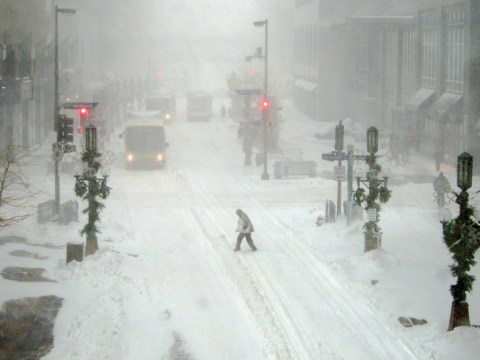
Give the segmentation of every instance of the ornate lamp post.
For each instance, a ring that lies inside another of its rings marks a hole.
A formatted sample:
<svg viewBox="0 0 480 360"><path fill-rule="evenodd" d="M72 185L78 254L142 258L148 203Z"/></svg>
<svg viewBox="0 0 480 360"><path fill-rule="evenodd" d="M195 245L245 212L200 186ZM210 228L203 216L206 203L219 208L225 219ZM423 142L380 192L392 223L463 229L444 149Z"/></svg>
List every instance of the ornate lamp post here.
<svg viewBox="0 0 480 360"><path fill-rule="evenodd" d="M264 56L265 60L264 81L264 92L263 97L264 101L268 101L268 19L261 21L255 21L253 26L260 27L265 26L265 54ZM262 180L269 180L268 167L267 163L268 159L267 153L268 141L267 137L268 117L269 109L265 108L262 112L263 134L264 150L263 173L261 177Z"/></svg>
<svg viewBox="0 0 480 360"><path fill-rule="evenodd" d="M369 154L366 158L369 169L365 180L360 177L356 177L357 181L357 189L354 195L355 202L359 205L366 203L365 210L367 211L368 219L364 226L365 227L364 252L381 247L381 230L378 224L379 220L380 204L375 201L379 200L382 203L386 203L391 196L391 191L387 186L388 177L383 175L383 180L377 177L381 170L381 166L376 163L376 156L375 154L378 150L378 130L374 127L370 127L367 131L367 150ZM365 197L365 190L359 186L362 184L368 188L369 193Z"/></svg>
<svg viewBox="0 0 480 360"><path fill-rule="evenodd" d="M475 257L475 253L480 246L480 224L473 218L474 210L468 203L469 199L469 195L467 191L472 185L473 165L473 157L469 154L465 152L457 157L457 186L461 189L461 193L453 193L460 208L458 217L449 221L442 221L443 233L444 241L452 255L454 262L450 267L452 275L457 278L457 283L449 288L453 299L448 330L452 330L458 326L470 326L468 303L466 301L466 293L471 291L475 277L467 273L476 264Z"/></svg>
<svg viewBox="0 0 480 360"><path fill-rule="evenodd" d="M85 250L85 256L94 254L98 247L98 241L96 235L99 231L96 224L99 220L99 214L104 205L97 200L98 195L103 199L107 198L111 190L107 185L108 174L98 179L96 175L101 166L97 159L103 155L97 153L97 135L95 126L89 125L85 129L86 149L82 156L82 160L87 166L82 175L75 175L76 180L75 187L75 192L78 197L88 201L88 207L82 211L88 214L88 222L81 231L81 235L86 234L87 236Z"/></svg>

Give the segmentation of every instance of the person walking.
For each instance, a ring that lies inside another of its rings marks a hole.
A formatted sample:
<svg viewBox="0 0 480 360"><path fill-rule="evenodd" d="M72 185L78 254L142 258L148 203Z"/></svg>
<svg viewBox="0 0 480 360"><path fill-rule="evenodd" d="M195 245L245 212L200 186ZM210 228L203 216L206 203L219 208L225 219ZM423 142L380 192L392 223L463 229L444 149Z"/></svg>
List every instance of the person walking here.
<svg viewBox="0 0 480 360"><path fill-rule="evenodd" d="M444 175L443 172L440 172L438 177L434 180L433 185L438 208L442 208L445 207L445 195L451 192L451 188L450 184L448 180Z"/></svg>
<svg viewBox="0 0 480 360"><path fill-rule="evenodd" d="M239 251L241 243L244 237L245 237L248 244L251 247L252 251L256 251L257 249L252 240L251 234L254 230L253 226L247 214L240 209L236 209L236 213L239 217L237 229L236 231L240 233L237 238L236 245L234 251Z"/></svg>

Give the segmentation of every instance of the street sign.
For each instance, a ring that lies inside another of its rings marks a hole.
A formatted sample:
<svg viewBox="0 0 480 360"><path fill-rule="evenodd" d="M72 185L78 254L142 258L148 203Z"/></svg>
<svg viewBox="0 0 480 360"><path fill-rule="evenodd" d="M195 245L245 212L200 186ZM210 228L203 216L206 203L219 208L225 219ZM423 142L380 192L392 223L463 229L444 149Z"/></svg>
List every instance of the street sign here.
<svg viewBox="0 0 480 360"><path fill-rule="evenodd" d="M342 152L338 153L339 152L334 152L330 153L326 153L322 154L322 160L333 161L334 161L341 160L339 161L347 160L348 158L347 154Z"/></svg>
<svg viewBox="0 0 480 360"><path fill-rule="evenodd" d="M346 179L345 171L345 167L343 166L334 166L334 176L335 180L340 181L345 181Z"/></svg>
<svg viewBox="0 0 480 360"><path fill-rule="evenodd" d="M67 103L63 103L63 108L66 109L71 109L90 108L95 108L98 103L99 102L65 102Z"/></svg>
<svg viewBox="0 0 480 360"><path fill-rule="evenodd" d="M377 219L377 213L375 208L370 208L366 210L368 211L367 212L368 222L375 222Z"/></svg>

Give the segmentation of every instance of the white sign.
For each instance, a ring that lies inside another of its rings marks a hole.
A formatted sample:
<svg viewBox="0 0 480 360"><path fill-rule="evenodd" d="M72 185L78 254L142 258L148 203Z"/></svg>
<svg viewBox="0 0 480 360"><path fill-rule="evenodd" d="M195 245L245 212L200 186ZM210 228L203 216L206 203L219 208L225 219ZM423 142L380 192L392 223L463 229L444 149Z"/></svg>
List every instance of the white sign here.
<svg viewBox="0 0 480 360"><path fill-rule="evenodd" d="M334 166L334 179L338 181L345 181L346 178L345 173L345 167L343 166Z"/></svg>
<svg viewBox="0 0 480 360"><path fill-rule="evenodd" d="M375 222L377 219L376 209L374 208L370 208L367 210L368 222Z"/></svg>

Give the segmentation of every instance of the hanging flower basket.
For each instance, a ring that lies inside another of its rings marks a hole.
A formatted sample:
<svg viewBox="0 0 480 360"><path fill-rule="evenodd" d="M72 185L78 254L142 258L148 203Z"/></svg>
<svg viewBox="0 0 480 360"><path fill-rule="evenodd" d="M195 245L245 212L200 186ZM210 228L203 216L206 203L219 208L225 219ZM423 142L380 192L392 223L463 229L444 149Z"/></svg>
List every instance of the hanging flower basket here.
<svg viewBox="0 0 480 360"><path fill-rule="evenodd" d="M87 186L82 181L78 180L75 183L75 187L74 189L76 196L81 197L87 192Z"/></svg>
<svg viewBox="0 0 480 360"><path fill-rule="evenodd" d="M391 196L391 190L384 186L383 186L379 188L379 199L381 203L387 203Z"/></svg>
<svg viewBox="0 0 480 360"><path fill-rule="evenodd" d="M365 192L365 190L361 188L358 188L355 193L354 192L353 198L356 203L356 204L360 206L366 199Z"/></svg>

